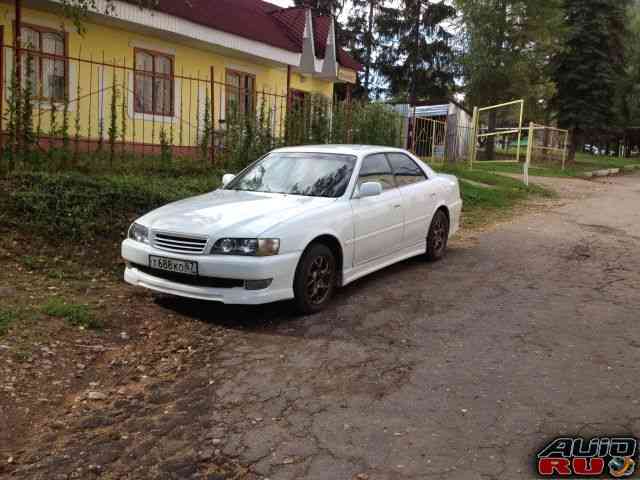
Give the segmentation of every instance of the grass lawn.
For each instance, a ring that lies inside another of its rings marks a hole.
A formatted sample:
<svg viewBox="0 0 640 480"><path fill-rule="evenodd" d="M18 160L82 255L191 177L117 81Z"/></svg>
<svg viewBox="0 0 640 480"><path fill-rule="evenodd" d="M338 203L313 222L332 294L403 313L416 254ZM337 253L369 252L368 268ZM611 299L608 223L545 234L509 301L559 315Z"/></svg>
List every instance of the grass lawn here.
<svg viewBox="0 0 640 480"><path fill-rule="evenodd" d="M560 166L546 166L534 165L530 167L529 174L533 176L558 177L578 177L587 172L604 169L621 168L633 165L640 165L640 159L636 158L627 159L625 158L598 156L588 154L578 153L574 165L568 165L564 172ZM518 174L522 173L522 165L511 163L483 161L479 161L474 164L474 169L485 171L489 171Z"/></svg>
<svg viewBox="0 0 640 480"><path fill-rule="evenodd" d="M131 222L140 215L169 202L214 190L219 185L220 172L197 173L191 172L183 175L151 173L147 175L25 172L10 175L0 182L0 203L6 206L0 213L0 223L17 232L21 232L36 240L40 238L49 239L47 243L64 245L64 250L75 247L94 252L106 249L113 254L104 256L104 264L110 264L119 241L124 237ZM492 222L495 216L506 212L518 202L524 200L530 195L552 195L547 191L535 185L526 187L519 181L479 168L472 171L465 167L438 166L439 171L454 174L462 179L461 187L465 205L466 225L479 225ZM22 261L27 268L38 268L39 256L24 256ZM63 274L54 268L47 274L52 278Z"/></svg>
<svg viewBox="0 0 640 480"><path fill-rule="evenodd" d="M464 203L463 218L464 226L477 227L508 216L512 208L531 196L552 197L555 193L536 185L525 186L522 182L493 172L475 169L471 170L462 166L434 166L436 170L443 173L449 173L457 176L460 180L462 195Z"/></svg>

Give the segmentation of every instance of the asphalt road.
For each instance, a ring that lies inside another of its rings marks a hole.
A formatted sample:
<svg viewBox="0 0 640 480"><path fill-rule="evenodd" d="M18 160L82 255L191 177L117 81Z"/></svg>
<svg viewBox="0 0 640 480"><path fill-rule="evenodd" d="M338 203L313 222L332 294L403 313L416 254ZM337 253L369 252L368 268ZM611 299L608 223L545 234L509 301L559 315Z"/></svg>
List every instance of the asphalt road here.
<svg viewBox="0 0 640 480"><path fill-rule="evenodd" d="M540 181L560 189L562 198L544 207L525 210L508 224L455 241L445 261L434 264L412 259L343 289L327 313L302 319L290 316L287 304L254 309L240 309L172 299L151 300L151 296L127 294L144 318L130 348L108 353L95 373L109 398L98 405L70 397L57 428L43 425L21 457L15 478L219 478L336 480L461 479L533 478L533 458L538 448L558 434L640 434L640 387L635 378L640 357L640 176L627 176L594 182L550 179Z"/></svg>

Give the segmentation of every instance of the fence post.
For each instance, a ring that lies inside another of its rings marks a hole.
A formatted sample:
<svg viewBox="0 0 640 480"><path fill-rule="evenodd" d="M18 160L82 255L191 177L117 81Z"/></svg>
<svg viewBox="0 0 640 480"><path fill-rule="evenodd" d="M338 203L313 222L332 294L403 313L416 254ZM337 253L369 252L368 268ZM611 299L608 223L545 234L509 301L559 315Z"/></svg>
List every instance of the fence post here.
<svg viewBox="0 0 640 480"><path fill-rule="evenodd" d="M524 99L521 104L520 115L519 120L518 133L517 156L517 160L518 164L520 160L520 153L521 145L520 145L522 137L522 131L524 116Z"/></svg>
<svg viewBox="0 0 640 480"><path fill-rule="evenodd" d="M562 171L564 171L565 170L567 154L569 133L568 129L565 133L564 146L563 145L562 164Z"/></svg>
<svg viewBox="0 0 640 480"><path fill-rule="evenodd" d="M19 102L17 106L21 106L22 98L22 10L22 0L15 0L15 21L14 44L14 74L16 79L15 84L17 92L12 90L12 95L16 97L15 101ZM21 108L18 108L15 119L15 126L16 138L15 145L10 147L14 149L9 169L13 170L13 162L20 151L20 142L22 127Z"/></svg>
<svg viewBox="0 0 640 480"><path fill-rule="evenodd" d="M443 164L447 164L449 163L448 154L448 126L449 120L448 122L448 117L447 115L447 120L445 121L444 128L444 136L443 140L444 144L443 151Z"/></svg>
<svg viewBox="0 0 640 480"><path fill-rule="evenodd" d="M469 147L469 153L470 169L472 170L475 159L476 153L477 135L479 116L479 110L476 105L473 112L471 134L471 141Z"/></svg>
<svg viewBox="0 0 640 480"><path fill-rule="evenodd" d="M435 163L436 161L435 149L437 129L436 130L437 125L436 120L432 120L432 142L431 148L432 146L431 154L432 162Z"/></svg>
<svg viewBox="0 0 640 480"><path fill-rule="evenodd" d="M531 162L533 149L533 145L535 132L535 126L532 121L529 126L528 141L526 160L525 161L523 175L525 185L529 187L529 167Z"/></svg>
<svg viewBox="0 0 640 480"><path fill-rule="evenodd" d="M352 96L351 85L349 82L347 85L347 144L351 144L353 140L352 123Z"/></svg>
<svg viewBox="0 0 640 480"><path fill-rule="evenodd" d="M415 105L413 105L413 111L408 131L411 136L411 146L410 151L416 155L417 155L416 144L416 136L417 132L416 123L416 111L417 109Z"/></svg>
<svg viewBox="0 0 640 480"><path fill-rule="evenodd" d="M209 135L210 133L210 146L211 150L210 154L211 164L215 166L215 147L216 149L215 142L215 91L214 72L214 68L215 67L211 66L210 71L210 106L211 110L210 117L211 125Z"/></svg>

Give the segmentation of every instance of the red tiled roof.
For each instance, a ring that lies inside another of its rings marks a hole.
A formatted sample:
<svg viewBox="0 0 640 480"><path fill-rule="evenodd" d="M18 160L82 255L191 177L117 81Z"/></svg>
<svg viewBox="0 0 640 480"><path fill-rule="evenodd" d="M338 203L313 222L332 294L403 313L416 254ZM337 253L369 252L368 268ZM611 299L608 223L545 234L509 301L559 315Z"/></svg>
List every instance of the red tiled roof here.
<svg viewBox="0 0 640 480"><path fill-rule="evenodd" d="M305 25L305 9L300 7L283 8L262 0L188 0L159 0L155 8L159 11L197 23L202 25L297 53L302 51L303 34ZM330 17L314 14L314 30L316 57L324 58L330 21ZM346 52L338 47L337 54L339 63L345 67L358 70L363 67Z"/></svg>

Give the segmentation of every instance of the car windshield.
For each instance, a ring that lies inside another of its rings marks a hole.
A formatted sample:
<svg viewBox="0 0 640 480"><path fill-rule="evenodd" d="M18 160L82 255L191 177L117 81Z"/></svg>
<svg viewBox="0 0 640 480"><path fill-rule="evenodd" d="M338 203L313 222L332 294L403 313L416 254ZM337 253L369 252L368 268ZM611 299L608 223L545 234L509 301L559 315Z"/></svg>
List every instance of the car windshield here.
<svg viewBox="0 0 640 480"><path fill-rule="evenodd" d="M226 188L230 190L286 194L319 197L329 197L336 198L343 195L347 187L356 163L356 157L348 155L317 153L283 153L273 152L251 166L232 181Z"/></svg>

